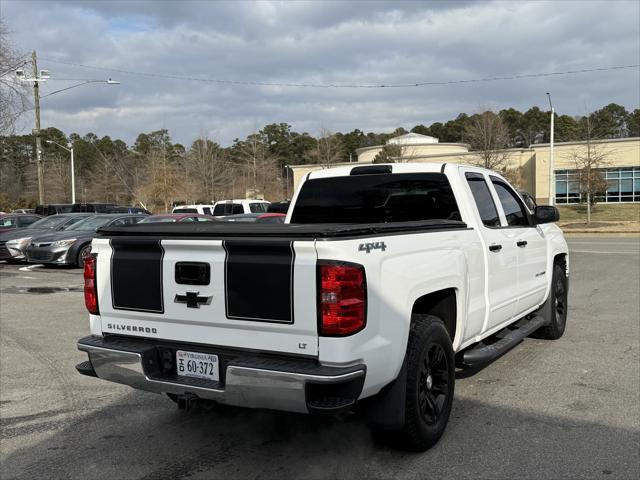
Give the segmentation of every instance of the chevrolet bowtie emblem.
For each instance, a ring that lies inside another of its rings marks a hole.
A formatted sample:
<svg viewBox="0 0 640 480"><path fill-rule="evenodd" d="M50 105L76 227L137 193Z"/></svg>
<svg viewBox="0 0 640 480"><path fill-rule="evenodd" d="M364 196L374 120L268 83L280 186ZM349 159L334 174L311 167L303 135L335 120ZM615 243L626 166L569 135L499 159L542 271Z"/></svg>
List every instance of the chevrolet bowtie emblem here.
<svg viewBox="0 0 640 480"><path fill-rule="evenodd" d="M212 298L211 296L199 296L199 291L188 291L184 294L176 294L174 300L175 303L185 303L188 308L200 308L200 305L210 305Z"/></svg>

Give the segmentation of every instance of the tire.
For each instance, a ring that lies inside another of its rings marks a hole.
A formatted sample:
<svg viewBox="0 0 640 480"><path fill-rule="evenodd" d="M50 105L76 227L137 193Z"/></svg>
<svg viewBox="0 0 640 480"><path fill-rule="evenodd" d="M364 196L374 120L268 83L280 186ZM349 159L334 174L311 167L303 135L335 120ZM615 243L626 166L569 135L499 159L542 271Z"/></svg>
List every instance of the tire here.
<svg viewBox="0 0 640 480"><path fill-rule="evenodd" d="M394 446L413 451L424 451L436 444L443 434L450 415L454 393L455 371L454 353L449 335L444 324L439 318L427 314L413 317L406 354L406 374L404 420L404 428L395 432L374 431L374 436L381 439L386 433L387 443L391 442Z"/></svg>
<svg viewBox="0 0 640 480"><path fill-rule="evenodd" d="M553 268L552 282L548 300L543 307L547 309L549 324L537 330L534 335L537 338L553 340L557 340L563 336L566 326L568 306L568 288L566 276L562 267L556 263Z"/></svg>
<svg viewBox="0 0 640 480"><path fill-rule="evenodd" d="M91 250L91 244L90 244L83 246L79 251L77 257L77 261L76 263L79 268L83 268L84 266L84 259L90 254Z"/></svg>

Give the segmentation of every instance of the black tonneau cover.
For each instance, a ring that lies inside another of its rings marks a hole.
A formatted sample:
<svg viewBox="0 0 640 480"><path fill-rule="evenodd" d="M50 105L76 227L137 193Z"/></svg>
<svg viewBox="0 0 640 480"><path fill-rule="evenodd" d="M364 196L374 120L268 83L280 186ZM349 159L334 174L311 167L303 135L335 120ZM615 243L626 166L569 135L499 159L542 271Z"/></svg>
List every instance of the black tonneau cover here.
<svg viewBox="0 0 640 480"><path fill-rule="evenodd" d="M314 239L349 238L398 234L407 234L458 229L467 229L466 223L454 220L425 220L421 221L368 224L335 224L331 223L313 224L277 224L217 222L186 223L182 222L168 223L144 223L127 226L103 227L98 230L99 238L107 238L127 236L165 238L236 238L241 237L274 238L295 240Z"/></svg>

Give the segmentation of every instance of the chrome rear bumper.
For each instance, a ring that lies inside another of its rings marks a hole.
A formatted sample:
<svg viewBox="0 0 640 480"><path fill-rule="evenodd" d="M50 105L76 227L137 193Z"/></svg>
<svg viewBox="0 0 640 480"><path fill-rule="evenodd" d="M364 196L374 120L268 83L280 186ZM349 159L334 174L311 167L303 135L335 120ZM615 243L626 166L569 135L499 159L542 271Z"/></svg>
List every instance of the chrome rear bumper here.
<svg viewBox="0 0 640 480"><path fill-rule="evenodd" d="M261 366L251 366L250 357L243 357L241 364L234 364L233 360L226 365L224 384L211 385L211 382L179 378L162 378L143 366L153 364L147 351L128 351L95 344L100 337L90 336L78 341L78 349L87 353L93 371L78 368L79 372L117 383L128 385L134 388L156 393L188 394L230 405L253 408L263 408L305 413L321 411L328 413L354 404L361 391L365 375L364 365L340 368L318 366L317 371L309 371L308 362L301 371L275 369L279 366L296 362L273 362L272 366L263 358L256 362ZM326 385L325 393L338 391L338 398L334 395L328 396L322 393ZM340 391L349 393L341 398Z"/></svg>

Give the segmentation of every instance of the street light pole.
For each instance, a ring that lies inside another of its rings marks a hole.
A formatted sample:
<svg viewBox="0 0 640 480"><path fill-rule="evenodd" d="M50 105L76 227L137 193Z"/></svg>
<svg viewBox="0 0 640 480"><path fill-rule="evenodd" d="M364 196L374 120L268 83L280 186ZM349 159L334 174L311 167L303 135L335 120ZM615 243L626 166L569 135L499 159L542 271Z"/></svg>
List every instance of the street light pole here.
<svg viewBox="0 0 640 480"><path fill-rule="evenodd" d="M549 92L546 93L548 97L551 110L550 133L550 145L549 168L549 205L553 206L555 203L555 183L554 160L554 123L555 111L551 100L551 96Z"/></svg>
<svg viewBox="0 0 640 480"><path fill-rule="evenodd" d="M46 140L46 143L56 145L61 148L69 152L70 152L70 159L71 181L71 188L72 198L71 203L75 204L76 195L75 192L75 180L74 157L74 153L73 144L69 143L69 148L65 147L62 145L52 140Z"/></svg>
<svg viewBox="0 0 640 480"><path fill-rule="evenodd" d="M74 153L73 146L71 146L70 151L71 159L71 163L70 167L71 169L71 180L72 200L72 204L76 204L75 182L74 156Z"/></svg>
<svg viewBox="0 0 640 480"><path fill-rule="evenodd" d="M38 184L38 188L39 204L44 204L44 184L43 171L42 148L40 133L41 124L40 121L40 106L39 85L36 53L35 49L32 54L33 75L35 79L33 89L34 93L35 113L35 128L34 133L36 141L37 178Z"/></svg>

